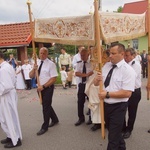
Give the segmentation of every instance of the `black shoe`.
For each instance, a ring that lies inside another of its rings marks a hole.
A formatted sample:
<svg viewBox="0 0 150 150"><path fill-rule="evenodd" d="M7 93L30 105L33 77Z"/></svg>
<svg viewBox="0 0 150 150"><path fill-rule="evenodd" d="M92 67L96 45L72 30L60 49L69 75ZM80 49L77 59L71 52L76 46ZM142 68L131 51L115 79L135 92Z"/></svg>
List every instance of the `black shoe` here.
<svg viewBox="0 0 150 150"><path fill-rule="evenodd" d="M150 133L150 129L149 128L148 133Z"/></svg>
<svg viewBox="0 0 150 150"><path fill-rule="evenodd" d="M21 140L19 139L16 145L14 146L12 142L12 141L4 145L4 148L11 148L21 146L22 144Z"/></svg>
<svg viewBox="0 0 150 150"><path fill-rule="evenodd" d="M123 134L123 138L126 139L130 137L131 133L132 132L128 131Z"/></svg>
<svg viewBox="0 0 150 150"><path fill-rule="evenodd" d="M86 123L86 125L88 125L92 124L92 121L89 119Z"/></svg>
<svg viewBox="0 0 150 150"><path fill-rule="evenodd" d="M1 144L4 144L12 142L11 138L6 137L8 138L1 140Z"/></svg>
<svg viewBox="0 0 150 150"><path fill-rule="evenodd" d="M92 126L91 129L93 131L95 131L101 128L101 124L94 124L93 128Z"/></svg>
<svg viewBox="0 0 150 150"><path fill-rule="evenodd" d="M42 129L38 132L37 133L38 136L43 134L49 130L47 129L48 130Z"/></svg>
<svg viewBox="0 0 150 150"><path fill-rule="evenodd" d="M79 119L75 124L75 126L78 126L85 122L85 120L81 120Z"/></svg>
<svg viewBox="0 0 150 150"><path fill-rule="evenodd" d="M50 125L49 126L49 127L53 127L54 125L58 124L59 121L55 121L55 122L52 121Z"/></svg>

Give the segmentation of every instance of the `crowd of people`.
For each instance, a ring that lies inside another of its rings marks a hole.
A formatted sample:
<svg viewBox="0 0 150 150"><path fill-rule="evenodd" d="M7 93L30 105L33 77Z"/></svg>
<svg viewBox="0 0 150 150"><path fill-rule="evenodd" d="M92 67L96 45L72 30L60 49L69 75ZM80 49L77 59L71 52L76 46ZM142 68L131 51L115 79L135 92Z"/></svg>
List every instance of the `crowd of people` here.
<svg viewBox="0 0 150 150"><path fill-rule="evenodd" d="M72 84L77 85L77 113L78 119L74 126L79 126L85 122L84 105L87 100L89 112L88 110L89 120L85 123L88 125L93 124L91 130L94 131L101 129L100 100L104 100L104 114L105 126L108 130L108 143L107 150L126 150L125 139L129 138L133 131L138 109L138 105L141 99L141 77L146 78L148 77L148 60L148 56L145 49L141 55L132 48L125 49L125 45L118 43L114 43L108 49L103 51L102 57L106 57L103 63L102 72L99 72L96 68L96 64L91 61L91 50L82 46L78 46L78 53L71 60L71 57L63 47L61 50L61 54L58 59L59 69L61 77L62 87L64 89L71 88ZM23 66L18 60L17 62L11 53L9 60L5 61L2 51L0 54L0 102L0 116L1 116L0 120L1 126L7 137L1 141L5 148L11 148L23 145L21 144L22 136L17 108L17 102L16 89L23 89L30 90L33 88L37 88L38 94L42 101L43 122L37 134L39 137L49 130L47 129L59 123L59 119L52 106L52 102L54 90L55 90L54 85L58 76L56 64L48 58L48 50L46 47L42 47L39 52L39 59L37 56L37 64L34 63L34 55L31 60L24 60ZM99 89L100 82L104 85L103 89ZM10 104L9 98L13 102ZM95 47L91 47L92 50ZM6 107L8 109L2 109ZM150 130L148 130L149 134Z"/></svg>

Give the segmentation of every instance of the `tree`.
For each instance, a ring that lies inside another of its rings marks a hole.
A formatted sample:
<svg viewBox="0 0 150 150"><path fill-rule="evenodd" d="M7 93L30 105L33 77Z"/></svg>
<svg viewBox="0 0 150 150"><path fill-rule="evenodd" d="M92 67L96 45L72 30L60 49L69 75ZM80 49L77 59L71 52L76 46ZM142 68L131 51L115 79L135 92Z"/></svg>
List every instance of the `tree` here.
<svg viewBox="0 0 150 150"><path fill-rule="evenodd" d="M123 9L122 5L121 7L120 5L117 10L117 12L121 13Z"/></svg>
<svg viewBox="0 0 150 150"><path fill-rule="evenodd" d="M75 46L73 45L69 45L57 44L58 43L54 44L54 53L60 54L61 52L60 53L61 48L65 48L67 53L69 54L73 54L74 56L75 52Z"/></svg>

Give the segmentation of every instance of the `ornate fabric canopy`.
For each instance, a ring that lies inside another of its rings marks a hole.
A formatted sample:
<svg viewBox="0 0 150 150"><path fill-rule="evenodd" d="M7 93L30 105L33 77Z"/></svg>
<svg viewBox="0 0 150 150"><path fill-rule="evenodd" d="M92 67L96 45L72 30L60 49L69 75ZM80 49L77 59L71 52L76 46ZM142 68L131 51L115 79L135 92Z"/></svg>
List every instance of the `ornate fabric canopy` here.
<svg viewBox="0 0 150 150"><path fill-rule="evenodd" d="M100 26L102 34L102 36L106 44L117 41L120 41L132 39L140 37L146 35L145 22L145 13L143 14L136 14L118 13L108 13L101 12L100 15Z"/></svg>
<svg viewBox="0 0 150 150"><path fill-rule="evenodd" d="M35 22L35 31L34 40L37 42L43 42L56 43L72 45L93 45L95 44L95 40L94 17L93 15L86 15L88 16L67 17L58 18L36 19ZM111 43L111 42L127 40L137 38L146 35L145 22L145 13L143 14L134 14L120 13L116 13L100 12L100 17L99 17L101 33L100 33L102 38L105 42L107 44Z"/></svg>
<svg viewBox="0 0 150 150"><path fill-rule="evenodd" d="M40 42L47 42L64 44L73 45L81 45L79 44L86 45L93 45L94 43L94 25L93 16L91 15L86 15L88 16L72 17L57 18L39 19L35 20L35 41Z"/></svg>

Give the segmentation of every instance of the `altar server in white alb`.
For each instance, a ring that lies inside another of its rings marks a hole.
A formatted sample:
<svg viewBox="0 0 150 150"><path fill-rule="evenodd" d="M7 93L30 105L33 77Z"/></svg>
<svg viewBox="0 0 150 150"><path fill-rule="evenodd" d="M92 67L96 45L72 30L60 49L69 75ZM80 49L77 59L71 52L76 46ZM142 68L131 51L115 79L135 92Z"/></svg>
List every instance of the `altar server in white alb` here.
<svg viewBox="0 0 150 150"><path fill-rule="evenodd" d="M15 76L15 72L11 65L8 62L4 61L4 57L2 52L0 52L0 123L3 130L6 134L6 139L2 140L1 139L1 144L4 144L4 147L7 148L11 148L15 147L20 146L22 145L21 140L22 140L22 136L19 119L17 107L17 99L18 101L17 94L15 88L15 84L16 80Z"/></svg>

